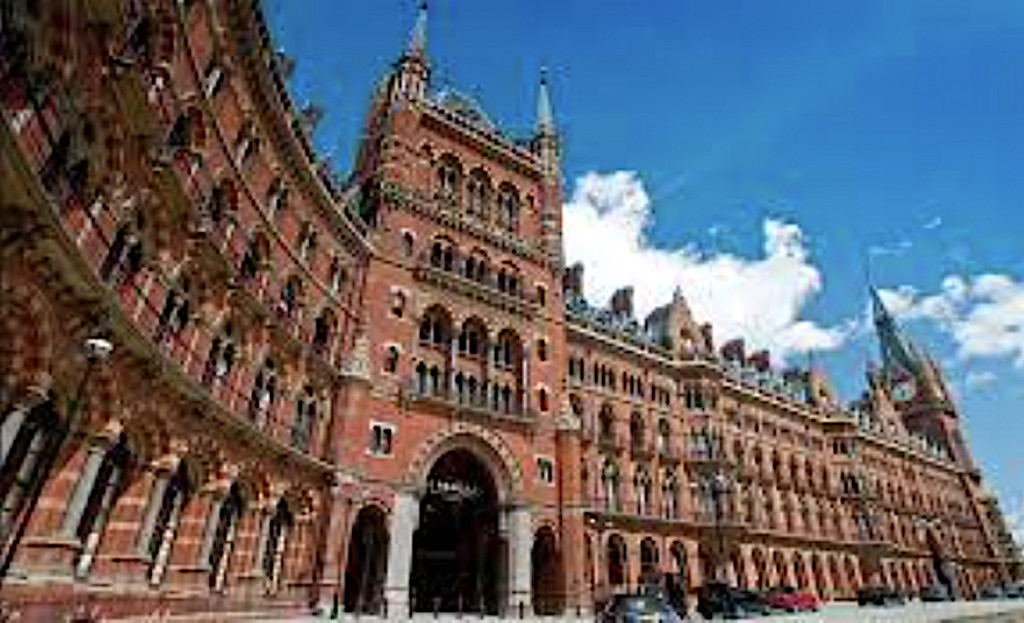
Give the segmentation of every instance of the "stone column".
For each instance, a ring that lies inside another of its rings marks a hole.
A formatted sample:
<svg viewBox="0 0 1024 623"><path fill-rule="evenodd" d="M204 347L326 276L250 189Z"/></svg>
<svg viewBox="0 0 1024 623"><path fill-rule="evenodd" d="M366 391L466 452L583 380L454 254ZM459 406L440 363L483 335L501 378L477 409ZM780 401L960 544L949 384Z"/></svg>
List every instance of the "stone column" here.
<svg viewBox="0 0 1024 623"><path fill-rule="evenodd" d="M61 525L61 536L68 538L75 538L77 529L103 460L104 448L94 444L87 449L87 455L80 477L73 490Z"/></svg>
<svg viewBox="0 0 1024 623"><path fill-rule="evenodd" d="M509 516L509 571L509 607L511 616L517 616L521 606L525 613L532 613L531 583L532 514L529 508L525 506L516 506L506 511Z"/></svg>
<svg viewBox="0 0 1024 623"><path fill-rule="evenodd" d="M389 612L400 613L408 612L409 588L413 548L413 535L419 523L419 500L412 492L400 492L395 497L394 510L391 520L386 577L385 592Z"/></svg>
<svg viewBox="0 0 1024 623"><path fill-rule="evenodd" d="M169 481L169 477L163 474L158 476L154 471L146 470L142 477L153 481L147 503L137 536L135 545L137 553L142 556L149 556L148 547L163 500Z"/></svg>

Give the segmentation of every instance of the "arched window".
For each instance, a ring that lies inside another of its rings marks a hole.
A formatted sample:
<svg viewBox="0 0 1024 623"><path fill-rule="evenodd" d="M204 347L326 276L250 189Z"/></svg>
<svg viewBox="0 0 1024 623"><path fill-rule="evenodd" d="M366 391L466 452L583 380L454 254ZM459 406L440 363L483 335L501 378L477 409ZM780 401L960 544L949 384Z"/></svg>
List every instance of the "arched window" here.
<svg viewBox="0 0 1024 623"><path fill-rule="evenodd" d="M301 260L305 262L311 262L314 256L317 244L317 234L312 224L308 221L301 224L299 235L297 241L298 254Z"/></svg>
<svg viewBox="0 0 1024 623"><path fill-rule="evenodd" d="M645 440L645 426L642 417L639 412L635 412L631 415L630 422L631 445L634 450L639 450L644 448Z"/></svg>
<svg viewBox="0 0 1024 623"><path fill-rule="evenodd" d="M606 507L609 511L618 512L621 508L621 504L619 494L619 472L618 467L612 460L606 460L602 470L602 480L603 494L605 501Z"/></svg>
<svg viewBox="0 0 1024 623"><path fill-rule="evenodd" d="M40 486L40 480L46 477L64 436L53 399L49 398L26 410L16 410L7 414L0 429L0 442L4 451L0 481L0 547L6 548L13 534L17 518L34 490Z"/></svg>
<svg viewBox="0 0 1024 623"><path fill-rule="evenodd" d="M522 361L522 344L517 335L509 329L505 329L499 333L496 343L494 344L493 359L496 366L511 370L517 370Z"/></svg>
<svg viewBox="0 0 1024 623"><path fill-rule="evenodd" d="M289 532L293 524L293 516L286 502L282 499L277 505L274 513L269 522L267 538L262 556L262 566L264 575L268 582L270 592L275 592L279 588L280 580L283 574L283 561Z"/></svg>
<svg viewBox="0 0 1024 623"><path fill-rule="evenodd" d="M298 276L292 276L286 282L282 289L279 306L279 313L289 319L294 318L301 306L302 289L301 282Z"/></svg>
<svg viewBox="0 0 1024 623"><path fill-rule="evenodd" d="M540 388L538 391L538 407L541 412L547 412L549 408L549 404L548 393L545 388Z"/></svg>
<svg viewBox="0 0 1024 623"><path fill-rule="evenodd" d="M249 416L259 427L267 421L267 417L271 410L276 397L276 380L277 376L274 361L268 357L264 362L256 376L250 398L249 405Z"/></svg>
<svg viewBox="0 0 1024 623"><path fill-rule="evenodd" d="M486 173L482 169L476 168L470 174L467 183L467 213L483 220L488 219L491 189L489 179Z"/></svg>
<svg viewBox="0 0 1024 623"><path fill-rule="evenodd" d="M221 332L214 340L208 354L203 376L203 383L208 386L216 386L224 382L231 370L235 359L236 349L231 324L227 323Z"/></svg>
<svg viewBox="0 0 1024 623"><path fill-rule="evenodd" d="M189 299L190 285L187 278L183 278L178 285L167 290L164 305L158 320L156 332L156 341L162 344L165 340L176 338L184 329L190 319L190 303Z"/></svg>
<svg viewBox="0 0 1024 623"><path fill-rule="evenodd" d="M484 353L484 349L486 344L486 330L483 323L476 317L465 320L458 338L458 349L460 354L472 356L478 356Z"/></svg>
<svg viewBox="0 0 1024 623"><path fill-rule="evenodd" d="M331 309L324 309L322 313L315 320L314 325L313 348L318 351L323 351L327 349L333 335L336 324L335 316Z"/></svg>
<svg viewBox="0 0 1024 623"><path fill-rule="evenodd" d="M662 490L664 514L665 518L670 519L678 519L678 482L674 471L666 469L663 478Z"/></svg>
<svg viewBox="0 0 1024 623"><path fill-rule="evenodd" d="M458 203L459 193L459 188L461 184L461 166L457 158L450 154L445 154L441 156L437 171L437 182L438 194L444 198Z"/></svg>
<svg viewBox="0 0 1024 623"><path fill-rule="evenodd" d="M420 341L429 344L439 347L443 347L447 345L451 338L451 322L450 317L444 309L438 306L434 306L425 311L420 323L419 336Z"/></svg>
<svg viewBox="0 0 1024 623"><path fill-rule="evenodd" d="M75 530L75 535L81 544L75 567L75 577L83 577L87 575L93 561L115 500L125 486L131 457L126 438L122 435L114 445L104 454L94 478L85 504ZM76 512L74 506L69 506L68 513Z"/></svg>
<svg viewBox="0 0 1024 623"><path fill-rule="evenodd" d="M614 415L610 406L606 404L602 406L599 416L599 433L601 442L610 443L615 442L614 420Z"/></svg>
<svg viewBox="0 0 1024 623"><path fill-rule="evenodd" d="M512 184L504 183L499 187L498 194L498 212L499 224L504 228L512 232L517 232L519 228L520 208L520 200L518 192Z"/></svg>
<svg viewBox="0 0 1024 623"><path fill-rule="evenodd" d="M216 591L224 589L230 558L233 550L239 521L245 509L245 503L239 485L236 483L231 485L227 495L220 506L213 538L207 562L210 570L208 581L210 588Z"/></svg>
<svg viewBox="0 0 1024 623"><path fill-rule="evenodd" d="M650 512L650 505L652 489L651 479L649 474L645 468L641 467L637 470L634 482L636 491L637 511L638 515L648 515Z"/></svg>
<svg viewBox="0 0 1024 623"><path fill-rule="evenodd" d="M256 132L255 124L251 121L247 120L241 126L236 136L235 147L236 162L240 165L246 165L258 151L260 146L260 142Z"/></svg>
<svg viewBox="0 0 1024 623"><path fill-rule="evenodd" d="M280 178L275 178L271 183L267 191L266 206L266 210L268 219L273 220L283 213L287 209L289 192L288 189Z"/></svg>
<svg viewBox="0 0 1024 623"><path fill-rule="evenodd" d="M303 393L296 402L296 411L291 433L292 445L304 451L308 451L312 438L313 429L316 417L316 401L311 386L306 386Z"/></svg>
<svg viewBox="0 0 1024 623"><path fill-rule="evenodd" d="M334 258L331 262L329 270L328 279L329 288L333 294L339 294L344 286L346 279L346 272L338 258Z"/></svg>
<svg viewBox="0 0 1024 623"><path fill-rule="evenodd" d="M671 428L669 422L663 418L658 421L658 451L663 456L669 455L671 451Z"/></svg>
<svg viewBox="0 0 1024 623"><path fill-rule="evenodd" d="M387 348L383 370L388 373L393 373L397 372L400 355L399 349L396 346L392 345Z"/></svg>
<svg viewBox="0 0 1024 623"><path fill-rule="evenodd" d="M149 576L150 583L156 585L162 581L170 556L180 519L194 487L189 478L184 463L179 464L173 475L166 481L156 514L145 545L145 550L151 561Z"/></svg>
<svg viewBox="0 0 1024 623"><path fill-rule="evenodd" d="M242 259L239 268L240 275L243 281L249 281L253 280L269 265L270 255L270 247L266 237L261 231L254 234Z"/></svg>
<svg viewBox="0 0 1024 623"><path fill-rule="evenodd" d="M448 271L453 270L456 254L453 246L451 242L443 238L439 238L434 241L431 247L431 252L430 261L432 266Z"/></svg>
<svg viewBox="0 0 1024 623"><path fill-rule="evenodd" d="M144 255L142 242L136 232L136 228L130 225L124 225L119 228L100 268L100 276L108 285L117 286L123 283L130 282L142 267Z"/></svg>

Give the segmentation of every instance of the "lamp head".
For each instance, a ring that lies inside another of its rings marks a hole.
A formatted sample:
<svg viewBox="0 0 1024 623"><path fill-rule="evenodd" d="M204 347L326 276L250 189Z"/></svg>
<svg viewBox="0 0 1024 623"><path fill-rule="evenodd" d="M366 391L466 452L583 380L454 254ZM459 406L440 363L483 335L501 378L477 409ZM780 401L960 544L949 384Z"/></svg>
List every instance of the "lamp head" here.
<svg viewBox="0 0 1024 623"><path fill-rule="evenodd" d="M103 361L107 359L113 351L114 345L110 340L102 337L92 337L85 340L85 350L88 358L93 361Z"/></svg>

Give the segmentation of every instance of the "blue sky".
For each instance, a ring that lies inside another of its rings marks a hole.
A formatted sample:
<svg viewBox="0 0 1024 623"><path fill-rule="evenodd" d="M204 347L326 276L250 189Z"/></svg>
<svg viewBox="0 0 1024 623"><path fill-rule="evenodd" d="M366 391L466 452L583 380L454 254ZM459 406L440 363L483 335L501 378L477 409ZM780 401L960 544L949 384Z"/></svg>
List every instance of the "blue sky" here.
<svg viewBox="0 0 1024 623"><path fill-rule="evenodd" d="M948 371L974 452L1005 506L1024 517L1024 230L1020 207L1024 200L1024 3L977 0L923 2L700 0L634 2L623 0L435 0L430 7L429 46L436 84L449 84L478 99L495 121L514 135L531 129L539 67L550 67L554 109L564 138L564 164L571 259L600 260L589 243L626 220L634 236L623 249L631 274L589 270L587 291L597 297L631 280L652 299L681 284L695 310L745 333L796 363L811 346L846 398L856 395L865 361L876 350L863 325L867 265L915 339L928 346ZM342 173L350 166L371 88L402 49L416 9L410 0L268 0L264 4L277 44L298 62L290 84L296 101L313 100L327 109L314 141ZM650 266L667 266L680 284L648 280ZM748 300L751 283L771 283Z"/></svg>

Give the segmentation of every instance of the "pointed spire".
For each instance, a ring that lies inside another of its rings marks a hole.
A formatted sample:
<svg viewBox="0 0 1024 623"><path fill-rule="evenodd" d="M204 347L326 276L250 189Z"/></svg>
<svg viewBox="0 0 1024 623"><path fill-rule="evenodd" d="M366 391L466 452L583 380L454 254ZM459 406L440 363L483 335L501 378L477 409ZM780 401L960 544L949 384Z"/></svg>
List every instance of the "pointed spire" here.
<svg viewBox="0 0 1024 623"><path fill-rule="evenodd" d="M540 82L537 104L536 131L538 135L545 135L550 136L556 134L556 129L554 121L548 88L547 67L541 67Z"/></svg>
<svg viewBox="0 0 1024 623"><path fill-rule="evenodd" d="M883 370L888 376L914 374L919 368L920 357L915 346L903 333L884 303L878 291L873 285L869 287L872 303L872 313L881 352Z"/></svg>
<svg viewBox="0 0 1024 623"><path fill-rule="evenodd" d="M407 56L426 60L427 34L427 2L424 0L420 4L417 19L411 32L406 52Z"/></svg>

